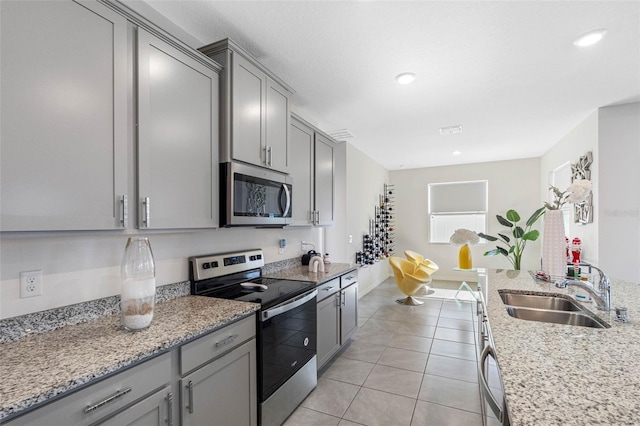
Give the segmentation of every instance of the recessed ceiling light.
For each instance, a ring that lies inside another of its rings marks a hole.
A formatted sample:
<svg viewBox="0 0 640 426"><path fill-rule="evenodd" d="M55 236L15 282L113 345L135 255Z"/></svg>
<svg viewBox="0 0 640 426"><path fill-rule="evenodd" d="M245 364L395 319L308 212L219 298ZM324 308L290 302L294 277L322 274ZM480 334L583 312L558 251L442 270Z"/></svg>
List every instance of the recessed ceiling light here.
<svg viewBox="0 0 640 426"><path fill-rule="evenodd" d="M400 84L408 84L414 81L415 79L415 74L413 73L404 73L400 74L395 77L396 81Z"/></svg>
<svg viewBox="0 0 640 426"><path fill-rule="evenodd" d="M453 155L457 155L456 156L461 154L461 151L457 150L456 150L452 152Z"/></svg>
<svg viewBox="0 0 640 426"><path fill-rule="evenodd" d="M582 47L590 46L600 41L604 37L607 32L603 27L602 29L597 29L586 33L577 38L577 39L572 43L577 46Z"/></svg>

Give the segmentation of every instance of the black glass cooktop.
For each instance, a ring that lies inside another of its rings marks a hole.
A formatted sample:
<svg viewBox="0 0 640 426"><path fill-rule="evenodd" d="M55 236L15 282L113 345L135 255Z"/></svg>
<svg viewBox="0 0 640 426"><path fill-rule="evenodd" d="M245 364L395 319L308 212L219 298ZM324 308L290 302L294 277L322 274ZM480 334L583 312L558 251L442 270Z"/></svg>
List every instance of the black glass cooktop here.
<svg viewBox="0 0 640 426"><path fill-rule="evenodd" d="M253 288L242 286L240 282L235 283L217 284L210 282L202 282L198 283L201 289L200 295L257 303L261 304L263 309L270 308L307 291L315 288L316 284L311 282L265 278L255 278L241 282L266 285L266 290L259 287Z"/></svg>

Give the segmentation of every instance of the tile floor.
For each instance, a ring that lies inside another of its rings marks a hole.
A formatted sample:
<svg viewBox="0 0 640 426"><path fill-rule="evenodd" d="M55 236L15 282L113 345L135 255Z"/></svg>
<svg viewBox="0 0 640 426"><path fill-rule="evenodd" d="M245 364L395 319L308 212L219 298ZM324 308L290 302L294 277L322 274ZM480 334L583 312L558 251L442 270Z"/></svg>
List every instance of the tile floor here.
<svg viewBox="0 0 640 426"><path fill-rule="evenodd" d="M421 299L426 303L417 307L403 306L394 301L402 296L393 279L388 279L358 301L359 329L349 345L320 372L317 387L285 422L285 426L320 425L347 426L351 425L412 426L450 425L481 426L482 422L476 361L474 303L437 298L432 295ZM489 426L500 425L497 419L489 418Z"/></svg>

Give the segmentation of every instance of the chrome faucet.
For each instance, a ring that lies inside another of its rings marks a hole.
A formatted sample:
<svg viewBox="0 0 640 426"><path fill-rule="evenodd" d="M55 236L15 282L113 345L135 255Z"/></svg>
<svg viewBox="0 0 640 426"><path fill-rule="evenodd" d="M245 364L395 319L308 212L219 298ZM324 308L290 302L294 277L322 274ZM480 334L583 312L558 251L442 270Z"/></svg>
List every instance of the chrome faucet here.
<svg viewBox="0 0 640 426"><path fill-rule="evenodd" d="M596 270L599 274L598 288L596 289L594 285L587 281L583 281L572 279L566 279L560 283L556 283L556 287L565 288L568 286L575 286L584 289L592 296L596 303L598 309L601 310L609 311L611 307L611 287L609 278L602 270L592 265L591 268Z"/></svg>

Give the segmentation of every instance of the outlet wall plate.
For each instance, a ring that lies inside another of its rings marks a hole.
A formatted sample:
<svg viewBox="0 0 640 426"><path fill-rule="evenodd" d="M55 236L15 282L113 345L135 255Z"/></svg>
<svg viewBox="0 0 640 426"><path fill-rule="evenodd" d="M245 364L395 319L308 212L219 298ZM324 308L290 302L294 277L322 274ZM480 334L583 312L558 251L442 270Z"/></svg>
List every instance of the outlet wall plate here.
<svg viewBox="0 0 640 426"><path fill-rule="evenodd" d="M33 271L24 271L20 273L20 297L23 298L33 297L42 295L42 286L43 282L42 277L42 270L35 270Z"/></svg>

